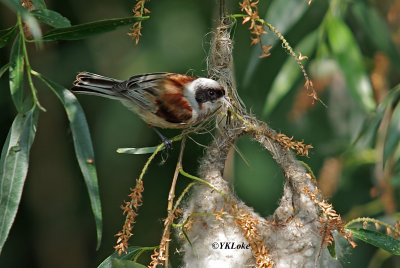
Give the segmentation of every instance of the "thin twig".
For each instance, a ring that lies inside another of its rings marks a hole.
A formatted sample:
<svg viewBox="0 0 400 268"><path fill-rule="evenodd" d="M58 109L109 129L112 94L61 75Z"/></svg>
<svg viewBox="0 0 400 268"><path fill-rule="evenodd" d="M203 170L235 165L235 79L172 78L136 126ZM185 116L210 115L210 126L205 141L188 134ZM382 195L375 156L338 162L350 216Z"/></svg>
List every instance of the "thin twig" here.
<svg viewBox="0 0 400 268"><path fill-rule="evenodd" d="M135 256L133 260L133 261L137 263L139 258L144 252L156 249L158 248L158 246L155 246L151 247L141 247L140 250Z"/></svg>
<svg viewBox="0 0 400 268"><path fill-rule="evenodd" d="M200 178L192 175L186 172L181 168L179 171L182 175L186 177L200 182L207 185L208 186L213 189L224 197L227 201L230 201L229 197L222 191L207 181Z"/></svg>
<svg viewBox="0 0 400 268"><path fill-rule="evenodd" d="M168 263L169 255L169 243L170 239L169 234L170 234L169 230L174 218L173 203L175 197L175 193L176 183L179 175L179 171L182 167L182 162L184 150L186 143L186 135L184 135L182 139L181 144L180 152L178 160L176 167L168 197L168 205L167 209L168 215L164 223L165 227L163 234L162 240L164 240L164 236L166 241L165 250L165 267L168 268L169 266L169 261Z"/></svg>
<svg viewBox="0 0 400 268"><path fill-rule="evenodd" d="M26 40L24 33L22 21L20 13L18 13L18 21L19 33L20 37L17 38L22 38L21 43L22 41L23 57L24 55L25 66L27 73L28 82L30 86L34 103L34 105L37 105L42 111L46 112L46 110L40 103L37 96L37 92L35 87L34 86L31 74L32 74L32 69L29 60L29 56L27 51L26 42L25 44Z"/></svg>
<svg viewBox="0 0 400 268"><path fill-rule="evenodd" d="M187 193L190 189L192 187L199 184L198 182L193 182L191 183L186 187L177 200L174 205L174 207L172 211L172 213L176 213L175 212L177 209L183 198Z"/></svg>
<svg viewBox="0 0 400 268"><path fill-rule="evenodd" d="M161 150L165 145L166 144L162 143L158 145L156 149L148 159L145 164L143 168L139 177L140 182L143 179L144 175L146 172L150 164L155 157ZM182 136L178 135L169 140L172 142L178 141L178 140L182 139Z"/></svg>
<svg viewBox="0 0 400 268"><path fill-rule="evenodd" d="M185 221L181 222L183 223L175 224L173 222L172 227L175 228L181 228L185 226L189 221L192 218L198 216L210 216L221 217L221 214L219 213L199 212L196 212L192 213L187 217ZM228 215L224 215L224 217L231 218L235 218L231 215L227 214Z"/></svg>
<svg viewBox="0 0 400 268"><path fill-rule="evenodd" d="M177 180L179 174L179 170L182 168L182 164L183 154L186 143L186 138L187 136L186 135L182 137L180 152L174 175L171 186L170 191L168 197L168 212L169 214L172 210L173 206L173 200L175 196L175 188Z"/></svg>

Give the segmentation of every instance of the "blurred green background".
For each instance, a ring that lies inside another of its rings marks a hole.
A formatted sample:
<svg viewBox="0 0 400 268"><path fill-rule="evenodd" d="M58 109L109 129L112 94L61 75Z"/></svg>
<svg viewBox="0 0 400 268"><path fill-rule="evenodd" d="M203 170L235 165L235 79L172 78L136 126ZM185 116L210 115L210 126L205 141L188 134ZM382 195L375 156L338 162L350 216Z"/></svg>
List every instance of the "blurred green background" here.
<svg viewBox="0 0 400 268"><path fill-rule="evenodd" d="M94 267L113 252L116 233L121 229L124 218L119 207L129 192L129 188L133 186L148 156L116 154L116 148L154 146L160 139L136 116L118 102L91 96L78 96L85 111L93 140L99 179L104 224L102 246L97 253L95 227L87 193L74 153L71 135L64 109L56 96L35 79L39 92L39 99L48 112L40 112L37 135L31 153L29 171L17 216L0 258L0 267ZM321 187L338 212L346 219L362 216L385 217L398 211L400 178L391 183L392 199L388 205L379 190L376 174L374 145L360 145L357 150L351 146L367 114L353 98L346 86L346 82L334 56L324 52L326 42L320 43L317 53L307 54L311 63L307 68L312 77L320 98L327 104L327 108L305 96L304 79L300 74L287 93L270 114L263 113L266 99L274 79L280 71L284 62L290 57L277 41L270 57L258 60L250 41L248 27L239 21L235 36L234 60L238 90L248 110L277 130L313 146L310 157L298 157L309 165L322 183ZM135 74L163 71L207 76L206 60L218 6L216 0L190 1L149 1L146 6L151 12L149 20L143 22L142 36L138 46L127 36L128 28L78 41L46 42L40 50L33 45L28 45L32 68L69 89L78 71L88 71L124 80ZM248 164L239 156L235 155L234 180L235 192L262 215L270 215L277 206L282 191L283 175L268 153L247 137L238 141L238 148ZM158 245L163 225L162 220L166 215L167 197L176 162L179 145L175 144L169 155L159 155L144 178L144 204L139 213L131 242L138 246ZM390 64L391 59L368 39L368 35L350 11L343 11L342 18L352 31L362 54L364 67L369 76L381 72L386 84L383 89L373 84L375 100L380 101L379 95L395 86L400 80L400 72ZM47 0L47 7L62 14L76 24L109 18L130 16L134 1L61 1ZM314 0L309 8L306 1L298 0L306 9L284 36L294 48L314 29L321 29L322 22L332 2ZM16 112L10 97L7 74L0 79L0 143L4 142ZM382 17L399 48L399 13L392 21L389 16L393 9L400 12L400 1L358 1L368 5ZM368 267L377 257L377 249L358 241L359 246L352 250L344 249L342 262L345 267ZM184 169L195 174L203 149L190 141L184 159ZM16 23L16 15L0 2L0 30ZM377 262L386 267L400 267L399 257L390 257ZM11 45L0 49L0 66L8 61ZM259 6L260 17L265 17L273 1L263 1ZM211 135L193 136L198 143L210 143ZM288 17L275 15L275 26L284 25ZM237 1L228 1L234 14L241 12ZM182 177L179 182L178 193L190 181ZM179 262L179 254L171 250L174 268ZM163 134L170 138L180 132L167 130ZM323 59L324 65L317 65L315 59ZM340 6L347 5L347 1L336 1ZM140 259L144 264L150 262L145 256ZM273 40L269 32L267 41Z"/></svg>

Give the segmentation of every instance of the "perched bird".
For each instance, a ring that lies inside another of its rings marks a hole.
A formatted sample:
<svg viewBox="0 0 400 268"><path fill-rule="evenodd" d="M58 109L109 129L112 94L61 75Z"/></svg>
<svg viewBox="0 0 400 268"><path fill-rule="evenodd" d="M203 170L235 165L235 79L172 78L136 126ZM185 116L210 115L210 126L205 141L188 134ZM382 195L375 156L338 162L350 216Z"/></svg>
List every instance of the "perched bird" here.
<svg viewBox="0 0 400 268"><path fill-rule="evenodd" d="M187 128L195 125L205 120L219 108L224 100L225 90L217 81L206 78L199 78L183 74L167 73L152 73L136 75L124 81L106 77L100 75L87 72L82 72L77 75L72 92L100 96L118 100L138 114L148 125L156 127L167 128ZM165 138L155 129L165 143Z"/></svg>

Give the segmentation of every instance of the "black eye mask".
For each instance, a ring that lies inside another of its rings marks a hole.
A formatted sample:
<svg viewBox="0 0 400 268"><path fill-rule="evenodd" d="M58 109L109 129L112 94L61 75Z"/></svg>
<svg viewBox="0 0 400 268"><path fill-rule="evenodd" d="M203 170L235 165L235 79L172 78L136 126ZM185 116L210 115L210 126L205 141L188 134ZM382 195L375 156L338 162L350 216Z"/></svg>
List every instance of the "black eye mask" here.
<svg viewBox="0 0 400 268"><path fill-rule="evenodd" d="M207 101L213 102L218 99L224 96L225 95L225 91L221 88L215 89L205 88L201 88L196 91L195 96L196 101L200 104L202 103L209 102Z"/></svg>

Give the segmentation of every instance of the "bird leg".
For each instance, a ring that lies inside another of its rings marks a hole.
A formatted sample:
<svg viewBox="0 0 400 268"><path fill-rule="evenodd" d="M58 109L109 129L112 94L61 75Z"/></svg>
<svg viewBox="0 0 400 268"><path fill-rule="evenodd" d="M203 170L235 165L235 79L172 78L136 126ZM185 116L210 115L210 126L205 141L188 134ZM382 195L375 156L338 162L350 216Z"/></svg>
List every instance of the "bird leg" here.
<svg viewBox="0 0 400 268"><path fill-rule="evenodd" d="M150 126L156 133L161 139L165 146L167 150L171 149L172 147L172 142L167 138L156 128L152 126Z"/></svg>

